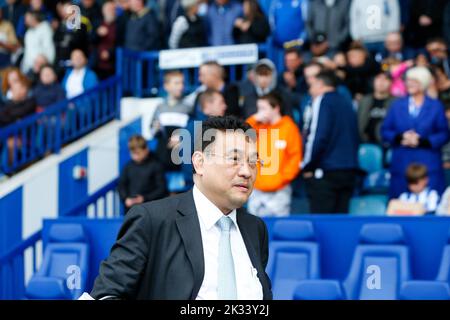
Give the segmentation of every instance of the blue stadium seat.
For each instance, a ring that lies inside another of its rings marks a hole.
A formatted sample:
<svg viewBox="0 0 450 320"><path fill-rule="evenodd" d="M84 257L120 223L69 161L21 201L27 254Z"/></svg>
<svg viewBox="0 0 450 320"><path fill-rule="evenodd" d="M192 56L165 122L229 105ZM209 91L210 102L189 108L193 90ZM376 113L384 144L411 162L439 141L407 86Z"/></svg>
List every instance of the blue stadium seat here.
<svg viewBox="0 0 450 320"><path fill-rule="evenodd" d="M338 281L330 280L304 280L299 283L295 289L293 298L296 300L343 300L345 297L341 285Z"/></svg>
<svg viewBox="0 0 450 320"><path fill-rule="evenodd" d="M385 216L387 207L388 197L384 195L364 195L366 196L353 197L350 202L350 214L356 216Z"/></svg>
<svg viewBox="0 0 450 320"><path fill-rule="evenodd" d="M273 298L279 300L292 300L294 291L300 281L307 279L315 279L319 278L319 246L315 239L314 229L312 223L308 221L294 221L282 220L276 222L273 228L273 238L270 242L269 247L269 259L267 267L267 272L272 282Z"/></svg>
<svg viewBox="0 0 450 320"><path fill-rule="evenodd" d="M382 170L383 166L383 152L381 147L377 145L373 144L361 144L358 151L358 159L360 168L369 174L375 172Z"/></svg>
<svg viewBox="0 0 450 320"><path fill-rule="evenodd" d="M362 227L360 234L360 240L355 251L349 272L343 284L347 298L353 300L394 300L398 298L401 284L410 279L409 258L409 249L404 243L404 236L403 231L400 225L392 224L367 224Z"/></svg>
<svg viewBox="0 0 450 320"><path fill-rule="evenodd" d="M389 189L390 181L391 176L389 170L382 169L382 170L370 173L364 178L362 186L361 191L366 194L387 194Z"/></svg>
<svg viewBox="0 0 450 320"><path fill-rule="evenodd" d="M449 286L446 282L430 281L408 281L402 284L399 298L402 300L450 300L450 291Z"/></svg>
<svg viewBox="0 0 450 320"><path fill-rule="evenodd" d="M169 192L177 193L186 191L188 188L186 184L183 172L173 171L171 172L167 172L166 175L166 179L168 187Z"/></svg>
<svg viewBox="0 0 450 320"><path fill-rule="evenodd" d="M450 231L449 233L447 243L447 244L444 248L438 273L437 280L440 281L446 282L450 284Z"/></svg>
<svg viewBox="0 0 450 320"><path fill-rule="evenodd" d="M80 224L61 223L52 225L49 234L49 241L45 249L42 265L38 272L32 277L26 289L26 297L30 299L77 299L85 290L89 267L89 243L83 228Z"/></svg>

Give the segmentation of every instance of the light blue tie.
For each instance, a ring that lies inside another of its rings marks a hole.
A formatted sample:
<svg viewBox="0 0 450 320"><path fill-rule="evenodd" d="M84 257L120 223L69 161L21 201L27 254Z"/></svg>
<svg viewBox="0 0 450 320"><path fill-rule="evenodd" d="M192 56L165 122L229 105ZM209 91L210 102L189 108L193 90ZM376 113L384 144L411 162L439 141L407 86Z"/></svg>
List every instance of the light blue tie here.
<svg viewBox="0 0 450 320"><path fill-rule="evenodd" d="M233 258L231 249L230 236L230 229L233 222L230 217L224 216L218 221L218 225L221 230L221 234L219 242L218 271L218 299L223 300L237 300L237 294L235 274Z"/></svg>

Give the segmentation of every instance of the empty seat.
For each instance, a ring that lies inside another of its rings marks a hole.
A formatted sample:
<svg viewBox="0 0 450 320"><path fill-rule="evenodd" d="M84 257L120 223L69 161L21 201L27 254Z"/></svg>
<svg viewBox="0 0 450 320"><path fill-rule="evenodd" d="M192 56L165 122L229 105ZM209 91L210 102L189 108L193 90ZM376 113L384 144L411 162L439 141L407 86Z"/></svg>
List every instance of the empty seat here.
<svg viewBox="0 0 450 320"><path fill-rule="evenodd" d="M374 300L378 299L387 300L394 300L398 298L401 284L410 279L409 254L409 250L405 243L403 231L400 225L392 224L367 224L362 227L360 234L360 240L355 251L349 272L343 284L347 298L354 300Z"/></svg>
<svg viewBox="0 0 450 320"><path fill-rule="evenodd" d="M380 146L373 144L361 144L358 151L358 157L359 167L363 170L368 174L382 170L383 166L383 152Z"/></svg>
<svg viewBox="0 0 450 320"><path fill-rule="evenodd" d="M450 291L449 286L446 282L430 281L408 281L403 284L400 293L400 299L403 300L450 300Z"/></svg>
<svg viewBox="0 0 450 320"><path fill-rule="evenodd" d="M49 241L44 252L42 265L39 270L31 279L26 290L26 296L30 299L77 299L85 290L89 267L89 246L87 237L81 224L60 223L52 225L49 232Z"/></svg>
<svg viewBox="0 0 450 320"><path fill-rule="evenodd" d="M307 279L315 279L319 278L319 246L315 239L314 229L312 223L308 221L298 221L282 220L276 222L273 228L273 238L269 245L269 259L267 268L267 272L272 282L273 295L274 299L292 300L295 289L299 281Z"/></svg>
<svg viewBox="0 0 450 320"><path fill-rule="evenodd" d="M338 281L328 280L304 280L299 283L295 289L293 298L296 300L343 300L345 297L341 285Z"/></svg>
<svg viewBox="0 0 450 320"><path fill-rule="evenodd" d="M353 197L350 202L350 214L358 216L382 216L386 215L388 197L384 195L364 195L366 196Z"/></svg>

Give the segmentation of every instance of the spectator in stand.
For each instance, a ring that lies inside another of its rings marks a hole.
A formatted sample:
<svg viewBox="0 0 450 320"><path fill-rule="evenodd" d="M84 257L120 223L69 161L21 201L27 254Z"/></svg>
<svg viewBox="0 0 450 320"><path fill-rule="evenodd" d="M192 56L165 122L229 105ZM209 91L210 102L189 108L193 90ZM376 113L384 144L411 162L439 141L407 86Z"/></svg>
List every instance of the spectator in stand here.
<svg viewBox="0 0 450 320"><path fill-rule="evenodd" d="M403 62L394 57L390 57L384 60L383 59L382 69L390 74L392 78L391 95L395 97L403 97L407 94L407 90L406 85L404 81L404 76L408 69L414 66L414 60L408 60Z"/></svg>
<svg viewBox="0 0 450 320"><path fill-rule="evenodd" d="M26 11L26 7L22 2L21 0L5 0L6 4L1 8L3 18L7 21L9 21L13 26L16 31L19 24L19 22L25 13Z"/></svg>
<svg viewBox="0 0 450 320"><path fill-rule="evenodd" d="M0 69L7 66L11 64L11 56L20 46L19 42L16 36L16 33L12 24L8 21L3 18L3 12L4 11L0 10Z"/></svg>
<svg viewBox="0 0 450 320"><path fill-rule="evenodd" d="M391 180L389 194L390 198L396 198L408 189L404 173L409 164L415 162L424 164L428 169L430 181L430 188L437 190L440 195L444 191L445 185L441 149L449 139L449 130L443 107L440 101L428 97L426 93L432 79L431 73L425 67L415 67L408 71L406 77L408 96L397 100L392 104L381 128L383 140L393 149L391 165Z"/></svg>
<svg viewBox="0 0 450 320"><path fill-rule="evenodd" d="M379 68L378 66L369 54L364 46L358 42L351 43L351 45L347 53L347 57L348 65L344 69L346 76L346 84L356 100L360 99L362 95L368 94L370 90L370 84L374 75L378 72Z"/></svg>
<svg viewBox="0 0 450 320"><path fill-rule="evenodd" d="M361 142L377 144L382 146L382 141L380 129L382 124L391 104L394 100L390 93L392 82L392 77L387 73L381 72L374 77L374 92L364 96L359 103L357 111L358 115L358 125Z"/></svg>
<svg viewBox="0 0 450 320"><path fill-rule="evenodd" d="M200 127L199 123L206 120L211 117L217 117L225 115L227 107L225 100L221 92L213 89L205 89L207 90L199 94L199 99L200 111L190 117L186 130L189 132L189 139L182 140L183 156L188 161L183 161L182 166L186 186L193 186L193 169L191 161L191 157L194 150L194 142L197 141L196 136L199 132L197 131Z"/></svg>
<svg viewBox="0 0 450 320"><path fill-rule="evenodd" d="M277 83L278 78L276 68L274 64L271 60L265 58L258 61L254 68L254 83L245 90L241 90L241 96L243 97L242 112L243 117L246 119L257 112L257 102L258 98L272 92L274 92L280 96L282 100L282 107L284 114L293 117L294 108L298 107L300 103L297 96L293 95L286 89Z"/></svg>
<svg viewBox="0 0 450 320"><path fill-rule="evenodd" d="M434 214L438 206L440 198L438 192L434 190L429 187L429 180L428 171L426 166L419 163L412 163L407 167L405 176L408 186L408 190L404 192L399 196L399 200L408 203L414 203L419 204L423 206L425 212L429 214Z"/></svg>
<svg viewBox="0 0 450 320"><path fill-rule="evenodd" d="M260 217L267 216L288 216L291 211L291 207L292 189L290 184L297 176L300 170L300 166L302 159L302 142L300 133L292 118L283 114L281 107L281 100L277 95L272 93L258 98L257 105L257 112L246 121L256 130L258 147L258 152L262 162L259 168L253 192L249 198L248 207L249 212Z"/></svg>
<svg viewBox="0 0 450 320"><path fill-rule="evenodd" d="M305 124L305 152L302 165L303 175L310 206L310 213L349 213L349 202L355 187L358 165L357 157L359 141L357 119L351 102L336 92L336 77L333 71L323 71L310 80L310 93L313 99L311 120Z"/></svg>
<svg viewBox="0 0 450 320"><path fill-rule="evenodd" d="M314 35L310 40L310 46L309 51L305 52L304 56L307 63L314 61L317 61L325 65L331 61L336 53L335 51L330 48L328 40L326 34L319 33Z"/></svg>
<svg viewBox="0 0 450 320"><path fill-rule="evenodd" d="M28 72L26 75L29 80L30 80L31 86L32 87L36 86L39 83L40 79L40 71L42 67L48 64L49 64L49 62L45 56L41 54L39 54L35 59L32 67Z"/></svg>
<svg viewBox="0 0 450 320"><path fill-rule="evenodd" d="M249 43L264 43L271 32L269 22L267 18L264 14L257 0L243 0L243 9L244 17L235 19L233 35L236 43L240 44Z"/></svg>
<svg viewBox="0 0 450 320"><path fill-rule="evenodd" d="M305 129L305 124L310 123L312 115L312 98L308 91L304 91L306 92L302 92L303 96L300 102L300 113L299 126L303 134ZM317 62L311 62L304 67L304 75L306 86L306 90L308 90L317 75L323 71L327 70L321 63ZM345 85L341 83L340 79L336 78L337 84L336 91L350 103L352 103L352 98L351 94L349 90Z"/></svg>
<svg viewBox="0 0 450 320"><path fill-rule="evenodd" d="M42 111L48 106L63 100L65 99L65 92L61 85L57 82L57 76L55 71L51 65L46 65L41 68L40 73L40 81L33 90L33 95L36 101L37 111Z"/></svg>
<svg viewBox="0 0 450 320"><path fill-rule="evenodd" d="M130 7L130 0L117 0L116 2L117 18L117 46L122 47L124 46L125 42L126 32L126 28L129 20L130 20L132 13Z"/></svg>
<svg viewBox="0 0 450 320"><path fill-rule="evenodd" d="M125 206L126 212L133 206L138 204L163 198L167 195L167 191L164 171L162 166L148 149L147 142L142 136L137 135L131 137L128 142L128 146L131 159L123 168L119 178L118 187L118 191L121 199Z"/></svg>
<svg viewBox="0 0 450 320"><path fill-rule="evenodd" d="M446 74L450 77L450 63L448 53L448 46L443 38L432 38L427 42L426 47L426 54L427 58L431 65L442 67Z"/></svg>
<svg viewBox="0 0 450 320"><path fill-rule="evenodd" d="M208 36L208 43L212 46L217 46L230 45L234 44L233 34L233 30L236 20L243 17L243 10L242 5L240 2L233 0L214 0L209 5L207 14Z"/></svg>
<svg viewBox="0 0 450 320"><path fill-rule="evenodd" d="M179 137L171 134L177 129L186 127L191 109L188 105L183 102L184 84L184 75L179 71L169 71L164 76L164 89L167 93L167 96L161 104L157 106L153 117L152 128L154 135L158 142L156 155L159 160L164 166L167 171L177 171L180 167L172 162L171 158L172 151L179 145Z"/></svg>
<svg viewBox="0 0 450 320"><path fill-rule="evenodd" d="M5 101L10 100L12 99L12 95L11 88L13 84L19 81L28 84L28 80L26 76L22 73L21 72L19 68L15 67L9 67L4 70L4 71L2 79L2 90L3 100Z"/></svg>
<svg viewBox="0 0 450 320"><path fill-rule="evenodd" d="M96 30L96 60L95 69L98 76L101 81L115 74L115 55L118 27L116 20L116 10L114 2L110 1L106 1L102 6L103 20L100 25Z"/></svg>
<svg viewBox="0 0 450 320"><path fill-rule="evenodd" d="M89 20L92 26L92 30L97 30L97 29L100 25L103 19L102 18L102 10L100 5L94 0L81 0L80 3L80 10L81 14Z"/></svg>
<svg viewBox="0 0 450 320"><path fill-rule="evenodd" d="M37 11L27 11L25 17L25 21L28 28L25 34L24 47L24 55L22 61L21 68L22 72L26 74L31 70L36 59L40 55L45 56L47 61L52 64L55 58L55 48L53 40L53 31L49 22L45 20L43 15Z"/></svg>
<svg viewBox="0 0 450 320"><path fill-rule="evenodd" d="M98 81L97 77L94 71L93 71L87 67L87 59L83 51L79 49L75 49L71 55L71 68L67 71L65 76L62 82L63 87L66 93L66 97L69 99L79 95L83 93L84 91L97 85Z"/></svg>
<svg viewBox="0 0 450 320"><path fill-rule="evenodd" d="M11 99L6 102L4 106L0 110L0 127L3 127L13 123L29 115L33 114L36 110L36 104L34 98L29 96L29 82L25 79L21 79L11 84Z"/></svg>
<svg viewBox="0 0 450 320"><path fill-rule="evenodd" d="M430 38L438 37L442 35L443 23L443 16L447 0L435 0L431 1L427 0L411 0L410 22L407 31L407 43L417 49L423 48Z"/></svg>
<svg viewBox="0 0 450 320"><path fill-rule="evenodd" d="M44 20L51 24L54 19L54 17L50 10L44 5L44 0L30 0L29 5L27 11L33 11L38 12L42 15L43 19ZM27 27L25 21L25 15L23 15L19 20L17 28L17 35L20 39L24 38Z"/></svg>
<svg viewBox="0 0 450 320"><path fill-rule="evenodd" d="M299 95L307 90L306 85L303 74L303 70L304 64L303 58L299 48L293 47L285 50L284 57L285 70L280 75L278 81L281 85L287 88L291 93Z"/></svg>
<svg viewBox="0 0 450 320"><path fill-rule="evenodd" d="M62 78L65 72L66 67L70 64L71 53L76 49L80 49L88 56L90 44L88 35L91 30L91 26L88 20L84 16L80 17L80 24L78 25L74 24L72 20L75 13L73 11L70 7L72 4L70 0L60 0L57 5L58 14L61 20L59 23L56 23L56 30L54 34L54 42L56 51L55 66L58 74L58 78Z"/></svg>
<svg viewBox="0 0 450 320"><path fill-rule="evenodd" d="M332 1L322 0L316 0L309 3L307 22L306 22L309 38L312 39L318 34L324 34L328 40L328 43L331 50L336 51L342 49L349 37L349 16L350 0L336 0Z"/></svg>
<svg viewBox="0 0 450 320"><path fill-rule="evenodd" d="M376 61L379 63L385 59L390 58L394 58L403 62L407 60L414 59L415 57L415 53L413 49L405 47L402 35L400 32L390 32L385 39L384 46L384 50L375 56Z"/></svg>
<svg viewBox="0 0 450 320"><path fill-rule="evenodd" d="M168 41L168 37L172 33L172 29L177 18L187 12L183 9L182 0L164 0L159 2L159 12L163 27L163 32ZM199 8L202 8L201 16L204 17L206 13L207 9L207 3L203 0L196 0L199 4Z"/></svg>
<svg viewBox="0 0 450 320"><path fill-rule="evenodd" d="M126 48L138 51L144 51L159 50L161 47L160 35L161 37L161 27L155 11L146 6L146 0L130 0L130 8L133 14L128 21L126 29L125 43L124 44Z"/></svg>
<svg viewBox="0 0 450 320"><path fill-rule="evenodd" d="M274 45L279 48L285 48L286 46L299 45L303 45L307 38L307 32L305 24L307 16L307 7L310 0L275 0L271 1L268 15L272 31L271 38Z"/></svg>
<svg viewBox="0 0 450 320"><path fill-rule="evenodd" d="M391 32L396 32L400 31L401 24L400 15L400 9L398 0L352 0L350 11L350 33L353 40L363 42L365 46L371 54L375 56L378 53L383 51L386 36Z"/></svg>
<svg viewBox="0 0 450 320"><path fill-rule="evenodd" d="M170 49L195 47L202 47L207 45L206 24L202 17L198 16L199 0L182 0L181 3L185 13L177 17L172 27L170 36L168 42Z"/></svg>
<svg viewBox="0 0 450 320"><path fill-rule="evenodd" d="M193 109L195 114L198 110L198 95L208 89L216 90L222 93L228 107L227 114L238 116L240 116L241 112L239 105L239 99L240 95L238 86L234 84L225 82L225 69L215 61L209 61L202 64L199 69L199 81L202 85L187 97L186 96L185 102Z"/></svg>

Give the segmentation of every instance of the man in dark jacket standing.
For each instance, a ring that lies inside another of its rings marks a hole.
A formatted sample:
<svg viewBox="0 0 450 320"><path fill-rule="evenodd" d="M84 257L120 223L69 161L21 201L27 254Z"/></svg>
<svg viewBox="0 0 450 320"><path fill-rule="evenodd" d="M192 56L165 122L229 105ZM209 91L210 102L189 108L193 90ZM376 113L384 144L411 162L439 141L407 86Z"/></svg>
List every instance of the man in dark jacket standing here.
<svg viewBox="0 0 450 320"><path fill-rule="evenodd" d="M132 50L141 51L159 50L161 46L160 40L161 30L159 22L153 10L147 7L146 6L146 0L130 0L130 7L133 14L127 23L125 41L125 47Z"/></svg>
<svg viewBox="0 0 450 320"><path fill-rule="evenodd" d="M312 108L312 115L310 123L305 124L306 140L304 160L302 165L308 197L310 202L310 213L347 213L349 208L349 202L354 189L358 165L357 158L359 139L356 115L350 102L336 92L336 75L330 71L322 71L310 82L310 93L313 99Z"/></svg>

